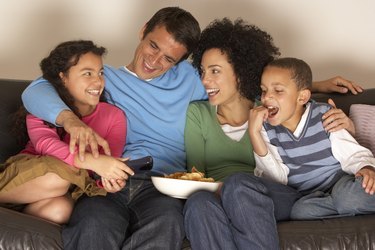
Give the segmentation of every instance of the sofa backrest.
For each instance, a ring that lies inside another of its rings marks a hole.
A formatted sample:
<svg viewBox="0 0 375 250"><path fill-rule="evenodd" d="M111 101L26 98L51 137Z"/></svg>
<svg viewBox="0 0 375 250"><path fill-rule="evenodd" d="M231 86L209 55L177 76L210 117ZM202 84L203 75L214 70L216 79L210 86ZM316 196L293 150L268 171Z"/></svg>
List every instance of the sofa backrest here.
<svg viewBox="0 0 375 250"><path fill-rule="evenodd" d="M19 152L22 148L17 142L10 132L13 125L12 116L22 104L21 97L22 92L31 81L25 80L16 80L0 79L0 155L0 163L5 161L9 157ZM338 107L342 109L348 116L349 114L350 105L355 103L362 104L368 104L375 105L375 88L367 89L365 92L358 95L346 94L345 95L339 94L314 94L312 98L320 102L327 102L328 98L332 98Z"/></svg>
<svg viewBox="0 0 375 250"><path fill-rule="evenodd" d="M312 96L313 99L319 102L327 102L329 98L333 99L333 100L338 108L342 109L347 115L349 115L350 107L352 104L362 104L375 105L375 88L369 88L371 89L366 89L363 93L355 95L351 94L343 94L333 93L329 94L315 93Z"/></svg>
<svg viewBox="0 0 375 250"><path fill-rule="evenodd" d="M0 163L5 161L8 157L13 155L19 152L23 148L17 142L16 138L10 133L10 131L13 125L13 121L12 116L18 109L22 105L21 96L22 92L31 81L19 80L14 80L0 79L0 138Z"/></svg>

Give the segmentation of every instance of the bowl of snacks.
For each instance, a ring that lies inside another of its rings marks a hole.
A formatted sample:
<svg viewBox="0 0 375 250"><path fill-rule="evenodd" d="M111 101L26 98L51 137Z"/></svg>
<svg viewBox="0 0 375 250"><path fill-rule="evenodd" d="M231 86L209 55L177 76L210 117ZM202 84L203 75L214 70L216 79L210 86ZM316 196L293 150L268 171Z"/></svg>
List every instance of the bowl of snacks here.
<svg viewBox="0 0 375 250"><path fill-rule="evenodd" d="M178 172L162 177L152 176L151 178L154 185L157 190L162 193L169 196L176 198L182 199L186 199L192 194L200 190L204 190L212 192L216 192L219 188L222 182L215 182L213 178L208 178L204 177L204 173L198 172L193 166L192 173L184 172Z"/></svg>

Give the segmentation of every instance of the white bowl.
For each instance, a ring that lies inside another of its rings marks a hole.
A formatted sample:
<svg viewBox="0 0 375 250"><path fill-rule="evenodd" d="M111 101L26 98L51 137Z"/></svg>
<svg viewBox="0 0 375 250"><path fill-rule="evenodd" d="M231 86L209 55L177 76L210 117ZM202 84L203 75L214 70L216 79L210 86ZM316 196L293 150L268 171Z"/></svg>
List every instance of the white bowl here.
<svg viewBox="0 0 375 250"><path fill-rule="evenodd" d="M200 190L204 190L214 192L219 188L221 182L207 182L187 180L176 179L161 177L152 176L151 178L154 185L158 191L164 194L175 198L186 199L195 192Z"/></svg>

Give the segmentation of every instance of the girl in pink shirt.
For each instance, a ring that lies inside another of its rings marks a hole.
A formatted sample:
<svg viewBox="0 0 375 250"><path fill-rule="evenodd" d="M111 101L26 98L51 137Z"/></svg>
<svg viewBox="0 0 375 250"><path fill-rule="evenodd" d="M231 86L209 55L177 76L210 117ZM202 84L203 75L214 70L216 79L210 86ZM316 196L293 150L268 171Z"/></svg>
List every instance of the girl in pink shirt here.
<svg viewBox="0 0 375 250"><path fill-rule="evenodd" d="M101 149L99 156L93 156L90 152L86 152L84 162L78 158L78 147L71 153L69 134L62 129L46 122L30 114L23 113L22 123L26 123L28 141L24 150L15 156L8 159L0 173L0 203L15 204L22 204L23 212L58 223L64 223L68 221L73 208L74 200L84 192L88 195L104 195L108 192L117 192L123 188L128 174L132 175L133 171L123 163L124 159L120 159L126 140L126 118L124 112L112 105L101 101L104 88L104 78L102 56L106 51L104 47L98 47L91 41L78 40L61 43L45 58L40 63L44 78L49 81L72 111L81 118L82 122L88 125L100 136L108 142L111 152L105 152ZM95 171L101 178L102 188L98 187L95 182L89 175ZM73 193L68 192L72 186L74 183L75 188Z"/></svg>

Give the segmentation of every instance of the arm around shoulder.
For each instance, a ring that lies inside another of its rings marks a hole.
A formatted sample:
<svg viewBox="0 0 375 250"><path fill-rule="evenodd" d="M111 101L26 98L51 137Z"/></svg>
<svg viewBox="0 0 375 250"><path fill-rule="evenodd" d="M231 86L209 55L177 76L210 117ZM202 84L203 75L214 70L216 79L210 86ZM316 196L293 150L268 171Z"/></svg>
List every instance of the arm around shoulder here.
<svg viewBox="0 0 375 250"><path fill-rule="evenodd" d="M344 94L349 92L349 91L353 94L357 94L363 92L363 88L358 84L352 81L346 79L340 76L336 76L336 77L321 81L317 81L313 82L312 87L312 92L331 93L335 92L342 93Z"/></svg>
<svg viewBox="0 0 375 250"><path fill-rule="evenodd" d="M28 112L43 120L44 120L56 125L56 120L59 114L64 110L70 110L67 106L61 99L57 93L55 89L49 82L42 78L38 78L38 79L34 81L26 88L22 94L22 100L24 105Z"/></svg>

